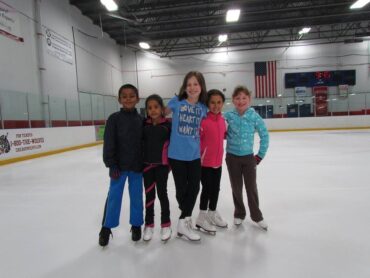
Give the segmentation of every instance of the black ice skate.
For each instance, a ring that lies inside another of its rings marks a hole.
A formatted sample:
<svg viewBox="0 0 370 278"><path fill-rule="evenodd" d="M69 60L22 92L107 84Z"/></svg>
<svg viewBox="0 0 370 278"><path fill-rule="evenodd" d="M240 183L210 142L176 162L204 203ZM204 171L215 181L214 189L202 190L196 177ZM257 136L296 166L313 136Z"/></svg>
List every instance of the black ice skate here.
<svg viewBox="0 0 370 278"><path fill-rule="evenodd" d="M141 238L141 227L139 226L133 226L131 227L132 241L139 241Z"/></svg>
<svg viewBox="0 0 370 278"><path fill-rule="evenodd" d="M111 234L113 239L113 235L110 228L102 227L100 232L99 235L99 245L103 247L107 246L109 242L109 241Z"/></svg>

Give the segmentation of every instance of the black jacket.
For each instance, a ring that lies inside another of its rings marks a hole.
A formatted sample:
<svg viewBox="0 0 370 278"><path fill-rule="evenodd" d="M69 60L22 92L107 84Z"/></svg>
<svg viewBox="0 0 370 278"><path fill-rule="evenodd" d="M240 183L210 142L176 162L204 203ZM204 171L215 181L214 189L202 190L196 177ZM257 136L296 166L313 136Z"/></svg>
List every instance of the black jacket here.
<svg viewBox="0 0 370 278"><path fill-rule="evenodd" d="M107 121L104 135L103 158L106 167L112 167L117 166L123 171L128 171L141 172L143 167L142 152L143 117L137 113L137 110L127 111L121 108L121 110L110 115Z"/></svg>
<svg viewBox="0 0 370 278"><path fill-rule="evenodd" d="M168 148L170 136L171 128L171 122L167 119L163 118L161 122L154 126L150 120L146 120L144 125L143 138L144 144L143 142L144 152L144 162L150 164L161 164L168 165Z"/></svg>

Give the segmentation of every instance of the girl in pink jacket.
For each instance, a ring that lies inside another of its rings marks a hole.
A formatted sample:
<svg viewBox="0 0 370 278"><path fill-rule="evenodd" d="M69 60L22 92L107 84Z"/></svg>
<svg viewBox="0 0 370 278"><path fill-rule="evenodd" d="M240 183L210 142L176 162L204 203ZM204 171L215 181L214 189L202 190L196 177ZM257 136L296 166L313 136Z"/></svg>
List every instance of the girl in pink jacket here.
<svg viewBox="0 0 370 278"><path fill-rule="evenodd" d="M215 226L226 228L227 224L216 210L220 186L222 168L223 152L224 154L223 143L226 132L226 123L221 113L225 98L225 97L221 91L214 89L207 92L207 104L209 111L206 118L202 120L200 132L201 152L201 178L202 190L200 198L200 212L196 222L196 226L197 228L215 235L216 230Z"/></svg>

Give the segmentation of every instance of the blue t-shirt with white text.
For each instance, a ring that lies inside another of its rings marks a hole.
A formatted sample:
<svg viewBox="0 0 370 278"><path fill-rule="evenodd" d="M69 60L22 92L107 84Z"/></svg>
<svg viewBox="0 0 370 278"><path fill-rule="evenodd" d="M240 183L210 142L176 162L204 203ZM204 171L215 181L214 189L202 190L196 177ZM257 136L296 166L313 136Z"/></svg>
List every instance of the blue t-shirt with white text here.
<svg viewBox="0 0 370 278"><path fill-rule="evenodd" d="M168 106L173 112L172 121L172 129L168 153L168 157L174 159L187 161L191 161L200 158L200 140L199 129L201 120L206 116L207 110L206 106L200 103L191 104L185 99L180 101L176 95L169 101Z"/></svg>

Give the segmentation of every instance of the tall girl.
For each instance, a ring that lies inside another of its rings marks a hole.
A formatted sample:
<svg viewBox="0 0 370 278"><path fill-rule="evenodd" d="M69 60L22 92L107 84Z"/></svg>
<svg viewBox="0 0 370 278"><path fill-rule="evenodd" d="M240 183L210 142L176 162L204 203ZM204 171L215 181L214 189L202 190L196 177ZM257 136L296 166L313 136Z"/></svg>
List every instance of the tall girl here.
<svg viewBox="0 0 370 278"><path fill-rule="evenodd" d="M191 217L198 193L199 193L201 173L200 150L200 140L199 129L202 118L206 116L207 109L205 105L206 97L206 87L203 75L200 72L192 71L186 75L184 79L178 95L172 98L169 102L167 108L168 113L172 112L172 129L168 155L170 165L172 169L176 190L176 198L178 202L181 213L177 228L177 234L181 237L183 236L189 240L196 241L200 240L200 236L193 231Z"/></svg>
<svg viewBox="0 0 370 278"><path fill-rule="evenodd" d="M154 207L156 191L161 205L161 241L167 241L171 236L171 227L169 202L167 192L167 182L169 170L168 159L168 147L171 130L171 124L164 116L164 106L162 98L159 95L153 94L146 99L145 105L147 116L143 130L144 167L143 173L146 199L145 206L145 225L143 239L145 241L151 240L154 232Z"/></svg>

